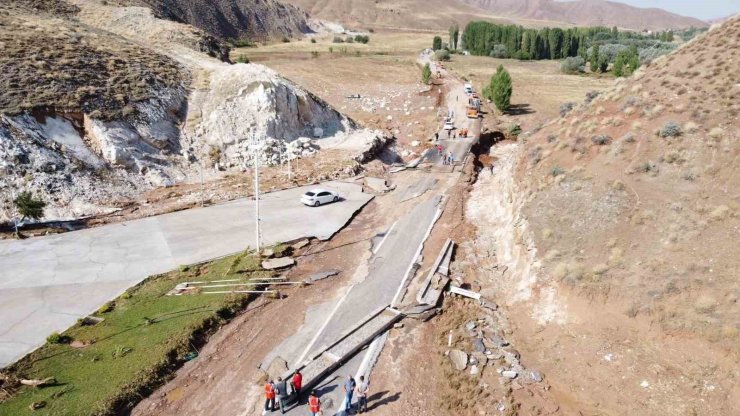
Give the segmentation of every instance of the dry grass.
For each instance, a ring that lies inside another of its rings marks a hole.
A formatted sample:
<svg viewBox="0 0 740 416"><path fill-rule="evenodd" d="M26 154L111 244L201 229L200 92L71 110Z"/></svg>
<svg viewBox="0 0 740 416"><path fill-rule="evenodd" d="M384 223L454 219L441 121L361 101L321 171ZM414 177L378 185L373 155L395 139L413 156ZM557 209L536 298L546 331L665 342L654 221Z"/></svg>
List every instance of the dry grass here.
<svg viewBox="0 0 740 416"><path fill-rule="evenodd" d="M186 77L180 66L172 60L107 33L72 21L56 19L49 16L24 14L12 8L9 13L0 16L0 43L2 50L0 57L0 111L11 114L33 109L48 108L65 112L83 112L103 119L130 115L134 110L133 104L153 97L163 88L182 86Z"/></svg>

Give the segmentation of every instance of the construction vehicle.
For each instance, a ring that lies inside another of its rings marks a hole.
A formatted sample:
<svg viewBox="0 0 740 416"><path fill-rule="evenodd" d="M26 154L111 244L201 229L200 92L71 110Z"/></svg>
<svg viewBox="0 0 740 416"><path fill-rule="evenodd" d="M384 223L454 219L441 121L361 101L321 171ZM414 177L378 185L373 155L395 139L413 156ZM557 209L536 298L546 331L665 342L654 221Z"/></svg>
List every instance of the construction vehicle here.
<svg viewBox="0 0 740 416"><path fill-rule="evenodd" d="M479 116L479 112L478 108L472 106L468 106L467 109L466 113L468 118L478 118Z"/></svg>

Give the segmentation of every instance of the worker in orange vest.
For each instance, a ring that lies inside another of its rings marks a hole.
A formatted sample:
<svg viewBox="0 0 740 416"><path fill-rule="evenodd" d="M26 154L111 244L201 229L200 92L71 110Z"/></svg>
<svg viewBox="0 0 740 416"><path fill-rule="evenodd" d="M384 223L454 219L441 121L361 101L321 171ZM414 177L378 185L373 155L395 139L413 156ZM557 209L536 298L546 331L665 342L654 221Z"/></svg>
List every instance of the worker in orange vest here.
<svg viewBox="0 0 740 416"><path fill-rule="evenodd" d="M319 399L315 390L313 390L308 400L308 405L312 416L319 416L321 412L321 404Z"/></svg>
<svg viewBox="0 0 740 416"><path fill-rule="evenodd" d="M275 410L275 401L276 395L275 386L273 380L269 380L264 386L265 394L266 399L264 408L263 415L267 414L268 411L271 412Z"/></svg>
<svg viewBox="0 0 740 416"><path fill-rule="evenodd" d="M291 384L292 384L293 390L297 399L300 394L301 389L302 385L302 375L299 370L298 371L297 369L292 378Z"/></svg>

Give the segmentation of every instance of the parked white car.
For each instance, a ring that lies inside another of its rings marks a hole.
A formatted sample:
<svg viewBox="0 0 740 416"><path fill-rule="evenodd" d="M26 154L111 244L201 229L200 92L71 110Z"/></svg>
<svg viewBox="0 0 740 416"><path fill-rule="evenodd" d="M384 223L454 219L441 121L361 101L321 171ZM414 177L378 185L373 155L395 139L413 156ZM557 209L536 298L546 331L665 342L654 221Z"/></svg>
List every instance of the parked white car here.
<svg viewBox="0 0 740 416"><path fill-rule="evenodd" d="M453 122L451 121L446 121L443 128L445 130L452 130L455 128Z"/></svg>
<svg viewBox="0 0 740 416"><path fill-rule="evenodd" d="M301 198L302 203L308 206L312 206L317 207L323 204L325 204L339 201L339 195L337 192L324 189L312 189L304 194Z"/></svg>

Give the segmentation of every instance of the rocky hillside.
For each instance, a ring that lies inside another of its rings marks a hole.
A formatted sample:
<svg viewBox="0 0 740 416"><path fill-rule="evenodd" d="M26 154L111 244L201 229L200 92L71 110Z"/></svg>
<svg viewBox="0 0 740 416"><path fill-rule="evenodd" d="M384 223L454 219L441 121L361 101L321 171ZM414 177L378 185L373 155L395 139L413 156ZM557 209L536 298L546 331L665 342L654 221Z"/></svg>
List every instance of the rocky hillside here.
<svg viewBox="0 0 740 416"><path fill-rule="evenodd" d="M278 39L285 37L294 37L310 32L307 21L308 16L305 12L292 5L287 5L275 0L119 0L120 5L141 5L151 8L159 18L167 19L191 25L221 39L246 39L255 40Z"/></svg>
<svg viewBox="0 0 740 416"><path fill-rule="evenodd" d="M636 72L630 79L619 79L614 88L581 105L516 145L497 148L495 167L515 166L513 182L503 173L476 184L475 202L482 223L478 233L492 240L500 276L496 280L498 296L509 302L523 355L530 354L536 367L543 369L566 411L594 414L735 414L740 406L740 393L737 388L740 320L738 274L740 259L737 240L740 227L739 116L740 77L735 64L740 58L740 18L736 17Z"/></svg>
<svg viewBox="0 0 740 416"><path fill-rule="evenodd" d="M637 30L661 30L694 27L706 27L708 24L698 19L682 16L655 8L639 8L614 1L596 0L556 1L552 0L461 0L463 3L489 11L499 16L511 18L541 20L556 22L563 22L581 26L615 26Z"/></svg>
<svg viewBox="0 0 740 416"><path fill-rule="evenodd" d="M47 201L46 219L70 219L114 210L145 190L188 180L204 170L217 176L219 171L244 171L251 163L246 145L252 137L271 142L275 148L286 148L285 142L300 140L301 146L287 146L299 157L326 146L308 140L318 128L326 143L358 143L357 152L373 144L375 136L368 131L357 131L353 122L314 96L262 65L224 63L201 52L202 32L184 24L156 18L150 8L109 6L98 1L78 0L67 13L54 8L36 7L36 2L22 1L0 5L0 70L4 75L0 80L0 186L0 223L9 219L9 192L32 191ZM277 163L276 150L262 158L267 163Z"/></svg>

